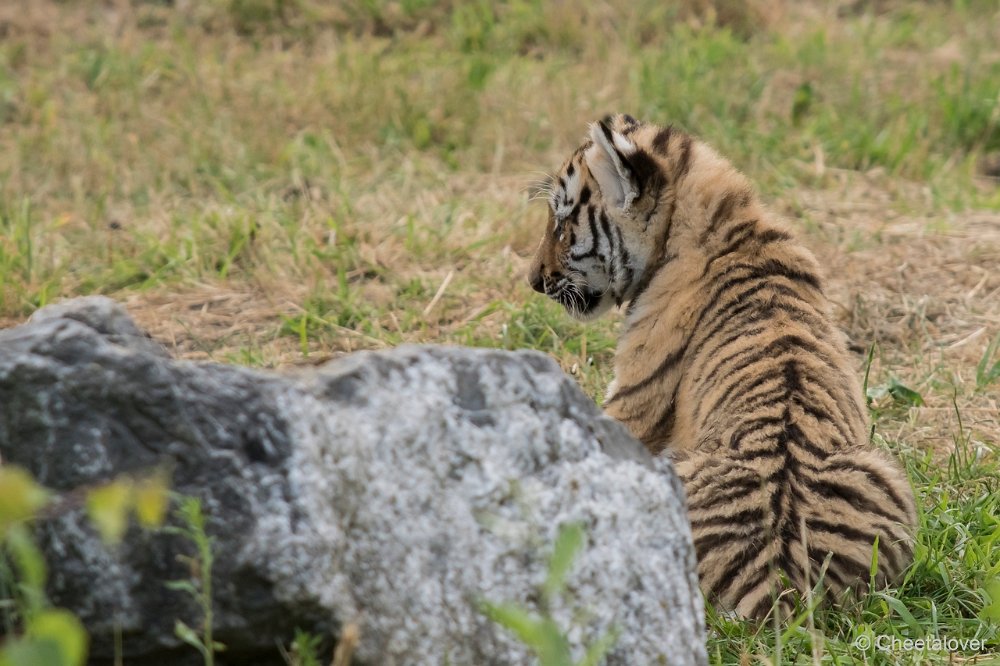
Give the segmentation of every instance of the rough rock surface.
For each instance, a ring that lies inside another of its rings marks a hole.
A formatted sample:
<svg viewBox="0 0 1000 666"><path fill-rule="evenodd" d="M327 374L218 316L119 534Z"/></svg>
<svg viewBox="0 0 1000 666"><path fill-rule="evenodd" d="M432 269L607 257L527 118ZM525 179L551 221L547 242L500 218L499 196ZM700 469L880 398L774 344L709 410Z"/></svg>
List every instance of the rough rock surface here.
<svg viewBox="0 0 1000 666"><path fill-rule="evenodd" d="M700 664L706 661L703 613L680 485L667 462L653 459L619 425L606 417L550 359L538 353L423 346L352 355L307 375L281 375L228 366L175 361L138 330L120 307L95 296L42 309L24 326L0 332L0 454L5 462L23 465L50 487L68 490L172 460L174 489L202 498L214 542L215 636L229 647L217 663L282 663L275 645L288 643L296 627L334 637L348 621L360 625L359 662L370 664L531 664L526 649L477 610L480 600L509 601L534 609L555 535L563 522L583 522L588 538L552 611L579 658L587 644L614 627L620 634L607 664ZM38 532L50 563L50 594L54 601L79 613L92 633L92 663L110 661L114 626L121 626L126 664L196 664L201 658L173 637L174 620L197 624L199 612L185 596L162 585L188 573L178 556L194 549L179 537L133 529L117 549L105 548L77 509L45 523Z"/></svg>

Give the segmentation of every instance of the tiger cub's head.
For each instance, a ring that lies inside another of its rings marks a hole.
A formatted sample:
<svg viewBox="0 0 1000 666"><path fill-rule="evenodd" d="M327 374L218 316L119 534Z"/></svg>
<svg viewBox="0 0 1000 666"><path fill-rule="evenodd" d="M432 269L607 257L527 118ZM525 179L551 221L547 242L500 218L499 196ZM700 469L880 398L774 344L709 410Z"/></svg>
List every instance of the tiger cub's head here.
<svg viewBox="0 0 1000 666"><path fill-rule="evenodd" d="M562 304L571 315L582 320L594 319L614 305L630 300L640 285L653 254L663 216L657 214L664 182L663 171L646 146L668 131L642 123L627 115L608 116L591 125L589 139L578 148L551 180L548 217L545 232L529 271L528 278L532 288Z"/></svg>

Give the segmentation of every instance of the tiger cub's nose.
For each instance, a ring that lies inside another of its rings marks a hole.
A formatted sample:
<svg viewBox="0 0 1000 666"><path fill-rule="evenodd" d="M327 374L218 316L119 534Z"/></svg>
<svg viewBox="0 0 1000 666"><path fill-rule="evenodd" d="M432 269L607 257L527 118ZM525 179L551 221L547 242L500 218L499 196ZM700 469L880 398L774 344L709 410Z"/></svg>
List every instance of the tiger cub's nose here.
<svg viewBox="0 0 1000 666"><path fill-rule="evenodd" d="M541 271L532 271L528 277L530 285L535 291L543 294L545 293L544 282Z"/></svg>

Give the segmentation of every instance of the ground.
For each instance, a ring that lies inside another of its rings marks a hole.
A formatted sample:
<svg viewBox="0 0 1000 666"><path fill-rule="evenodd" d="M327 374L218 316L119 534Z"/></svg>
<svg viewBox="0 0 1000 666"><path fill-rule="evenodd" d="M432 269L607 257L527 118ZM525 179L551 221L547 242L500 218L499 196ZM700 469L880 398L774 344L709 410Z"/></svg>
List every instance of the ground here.
<svg viewBox="0 0 1000 666"><path fill-rule="evenodd" d="M614 110L688 129L710 142L753 179L772 211L792 221L824 266L836 313L867 382L878 439L903 456L922 501L922 558L904 583L886 596L775 634L713 617L713 660L723 663L790 660L835 659L863 662L975 659L996 649L1000 608L1000 485L996 480L1000 416L1000 139L1000 9L990 0L944 3L879 0L779 3L695 0L588 3L403 1L354 3L300 0L38 1L0 8L0 326L15 326L43 304L78 294L105 293L124 302L138 322L179 357L278 368L315 364L350 351L416 342L538 349L552 354L596 399L609 379L617 318L583 326L530 290L523 277L546 215L534 187L579 143L588 122ZM991 650L950 654L851 652L852 640L864 632L989 638Z"/></svg>

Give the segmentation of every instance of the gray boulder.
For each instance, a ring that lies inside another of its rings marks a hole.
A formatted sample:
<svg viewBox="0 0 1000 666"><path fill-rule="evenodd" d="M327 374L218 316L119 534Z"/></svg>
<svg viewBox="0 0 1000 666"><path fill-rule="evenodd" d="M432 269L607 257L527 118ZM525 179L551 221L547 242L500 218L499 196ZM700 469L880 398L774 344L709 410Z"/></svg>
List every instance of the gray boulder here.
<svg viewBox="0 0 1000 666"><path fill-rule="evenodd" d="M346 622L360 626L359 664L531 664L527 649L479 612L480 601L513 602L535 610L552 545L561 524L582 522L588 541L574 563L564 591L550 609L579 659L588 644L615 627L619 636L607 664L705 664L704 616L681 486L667 461L653 460L620 426L605 416L554 363L542 354L427 346L354 354L308 374L287 375L173 360L108 299L90 296L40 310L27 325L0 332L0 455L5 463L23 465L50 488L69 490L170 461L175 491L201 498L213 540L215 637L227 645L217 664L283 664L277 645L287 646L297 627L334 640ZM50 566L50 597L80 615L92 635L91 663L111 663L115 626L121 629L125 662L132 664L199 664L199 656L173 636L176 618L195 626L201 616L191 600L163 583L190 575L180 555L193 553L193 546L176 535L132 529L120 547L107 548L78 509L64 511L39 526L38 534Z"/></svg>

